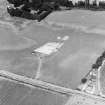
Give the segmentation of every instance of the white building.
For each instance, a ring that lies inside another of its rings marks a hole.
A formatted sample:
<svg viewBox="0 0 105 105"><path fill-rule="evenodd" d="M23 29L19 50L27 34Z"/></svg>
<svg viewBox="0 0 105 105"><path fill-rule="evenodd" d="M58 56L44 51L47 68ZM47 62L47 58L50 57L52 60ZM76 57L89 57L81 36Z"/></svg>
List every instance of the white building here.
<svg viewBox="0 0 105 105"><path fill-rule="evenodd" d="M55 42L49 42L51 43L47 43L40 47L34 50L34 52L40 53L46 55L51 55L53 53L58 51L60 47L61 48L62 47L64 43L62 42L63 43Z"/></svg>

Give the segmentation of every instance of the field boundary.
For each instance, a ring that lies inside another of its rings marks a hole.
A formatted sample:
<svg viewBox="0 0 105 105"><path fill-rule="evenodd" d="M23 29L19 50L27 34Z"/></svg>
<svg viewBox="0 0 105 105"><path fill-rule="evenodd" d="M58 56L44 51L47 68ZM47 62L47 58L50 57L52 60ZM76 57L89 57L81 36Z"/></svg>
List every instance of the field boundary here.
<svg viewBox="0 0 105 105"><path fill-rule="evenodd" d="M0 70L0 76L3 77L7 78L8 79L16 81L22 83L26 85L29 85L34 87L38 87L46 90L51 90L49 91L55 92L69 96L74 95L78 95L89 98L93 99L98 101L105 102L105 98L99 96L93 95L83 92L76 90L72 90L72 89L59 86L49 83L43 81L30 78L23 76L18 75L13 73L7 72L9 71Z"/></svg>

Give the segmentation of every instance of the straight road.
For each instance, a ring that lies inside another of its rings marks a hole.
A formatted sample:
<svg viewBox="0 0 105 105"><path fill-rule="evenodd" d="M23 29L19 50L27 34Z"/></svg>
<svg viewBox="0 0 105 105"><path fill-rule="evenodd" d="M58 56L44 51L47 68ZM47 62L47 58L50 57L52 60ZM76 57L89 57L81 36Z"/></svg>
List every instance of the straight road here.
<svg viewBox="0 0 105 105"><path fill-rule="evenodd" d="M25 84L28 85L36 87L38 87L48 90L55 92L57 92L68 96L69 94L69 96L73 95L73 96L77 95L83 97L92 99L100 102L104 102L105 104L105 98L102 98L102 97L89 94L87 94L87 93L75 90L72 90L72 89L59 86L49 83L38 80L33 79L22 76L17 75L9 72L7 71L0 70L0 76L7 78L11 80L14 80Z"/></svg>

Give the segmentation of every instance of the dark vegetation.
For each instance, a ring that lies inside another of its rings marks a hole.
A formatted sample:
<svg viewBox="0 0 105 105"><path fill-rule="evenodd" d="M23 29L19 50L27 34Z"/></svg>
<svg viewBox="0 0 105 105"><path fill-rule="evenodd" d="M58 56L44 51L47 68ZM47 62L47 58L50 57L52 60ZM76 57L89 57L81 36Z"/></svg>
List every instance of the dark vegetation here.
<svg viewBox="0 0 105 105"><path fill-rule="evenodd" d="M102 64L102 63L105 58L105 50L100 57L98 57L95 63L95 64L92 65L92 69L98 69Z"/></svg>
<svg viewBox="0 0 105 105"><path fill-rule="evenodd" d="M72 2L70 0L70 2L67 0L31 0L33 1L25 0L7 0L9 3L14 5L14 7L9 7L11 6L7 7L8 14L9 13L11 16L15 16L29 19L41 21L42 20L46 17L52 12L55 10L59 10L60 8L58 7L63 6L68 7L73 6ZM31 13L31 10L37 11L35 13Z"/></svg>
<svg viewBox="0 0 105 105"><path fill-rule="evenodd" d="M58 9L59 7L57 2L49 2L47 1L45 2L41 0L32 0L31 2L27 0L7 0L9 3L14 5L14 7L8 6L7 9L8 13L12 16L15 16L29 19L41 21L43 19L47 16L54 10ZM32 10L36 11L33 13L31 13L31 9Z"/></svg>
<svg viewBox="0 0 105 105"><path fill-rule="evenodd" d="M81 8L93 10L101 10L105 9L105 2L100 1L98 6L96 3L96 1L92 1L94 2L91 4L89 4L89 0L83 1L78 1L77 3L73 4L72 1L66 0L30 0L32 1L26 0L7 0L9 3L14 5L14 7L11 7L7 8L8 13L12 16L20 17L28 19L41 21L42 20L46 17L51 13L56 10L60 10L60 7L66 7L67 9L71 9L76 7L77 8ZM32 14L31 11L31 10L35 10L36 12ZM21 5L21 9L20 7Z"/></svg>
<svg viewBox="0 0 105 105"><path fill-rule="evenodd" d="M87 80L88 79L85 78L81 79L81 83L83 83L83 84L87 82Z"/></svg>
<svg viewBox="0 0 105 105"><path fill-rule="evenodd" d="M101 65L102 67L103 60L105 60L105 51L104 51L101 56L97 58L96 62L92 65L92 69L89 71L93 71L91 70L96 69L97 70ZM81 83L83 83L83 84L87 82L87 76L88 76L90 72L85 76L85 77L81 79Z"/></svg>

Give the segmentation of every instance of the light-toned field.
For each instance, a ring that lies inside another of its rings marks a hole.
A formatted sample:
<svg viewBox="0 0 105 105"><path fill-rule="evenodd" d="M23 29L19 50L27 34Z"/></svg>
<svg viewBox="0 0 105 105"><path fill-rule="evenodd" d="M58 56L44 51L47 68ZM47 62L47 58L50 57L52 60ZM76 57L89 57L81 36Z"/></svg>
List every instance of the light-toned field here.
<svg viewBox="0 0 105 105"><path fill-rule="evenodd" d="M30 77L34 77L35 76L38 65L38 60L34 55L30 55L33 50L33 49L46 43L49 41L56 41L57 36L61 36L62 37L66 35L70 37L69 39L59 51L55 54L44 59L43 62L43 66L42 64L40 79L49 82L59 85L72 88L74 89L79 85L81 78L83 78L88 72L91 68L91 66L95 61L100 54L104 51L105 47L105 35L104 37L105 31L104 33L105 25L104 21L105 19L105 12L97 12L81 10L71 10L73 11L54 12L43 21L40 23L38 23L34 21L27 21L23 19L15 18L5 17L5 19L1 18L2 23L0 31L1 32L0 37L0 59L0 69L4 69L21 75L25 75ZM11 24L12 28L5 27L3 24L4 21L4 24ZM24 25L25 21L29 25Z"/></svg>
<svg viewBox="0 0 105 105"><path fill-rule="evenodd" d="M0 16L0 69L5 70L21 75L27 76L31 78L35 77L39 62L37 57L31 54L34 49L48 42L52 41L56 41L58 36L69 36L69 40L65 42L64 46L60 49L57 53L43 59L43 63L42 65L39 79L48 82L58 85L75 89L79 84L82 78L88 73L91 68L91 66L105 49L105 12L97 12L81 10L75 10L58 12L54 12L43 21L40 24L35 21L29 21L24 19L16 18L11 18L6 12L5 6L3 6L5 2L0 3L2 6L0 10L0 13L3 12ZM3 105L63 105L68 98L57 93L52 93L48 91L37 88L33 89L23 85L23 84L11 82L7 80L0 80L0 104ZM80 97L78 99L75 104L81 104L79 100L80 98L83 102L84 99ZM87 99L85 104L82 105L87 105ZM91 101L96 104L93 100Z"/></svg>
<svg viewBox="0 0 105 105"><path fill-rule="evenodd" d="M105 31L104 33L105 26L104 28L105 22L104 24L105 15L104 17L105 12L101 12L85 11L87 12L80 10L73 10L75 11L60 12L56 12L50 15L45 21L47 23L47 27L45 24L42 26L40 26L40 29L44 31L38 31L38 38L35 35L35 39L37 38L37 41L41 40L42 43L42 36L43 38L43 43L45 39L46 41L47 42L50 38L50 40L57 37L59 34L59 36L63 36L67 35L70 37L69 39L61 49L58 53L46 59L44 63L43 64L42 70L40 78L41 79L45 81L50 82L64 86L74 88L76 88L80 82L81 78L83 78L91 68L91 65L95 62L97 58L105 49L105 35L104 37ZM32 25L32 27L28 29L33 31L36 33L38 29L38 28L34 27L36 25ZM32 34L30 34L26 35L30 38L32 37ZM43 27L46 27L45 29L41 28ZM26 30L26 33L30 31ZM83 18L83 19L80 18L84 17ZM33 27L35 28L34 30Z"/></svg>

